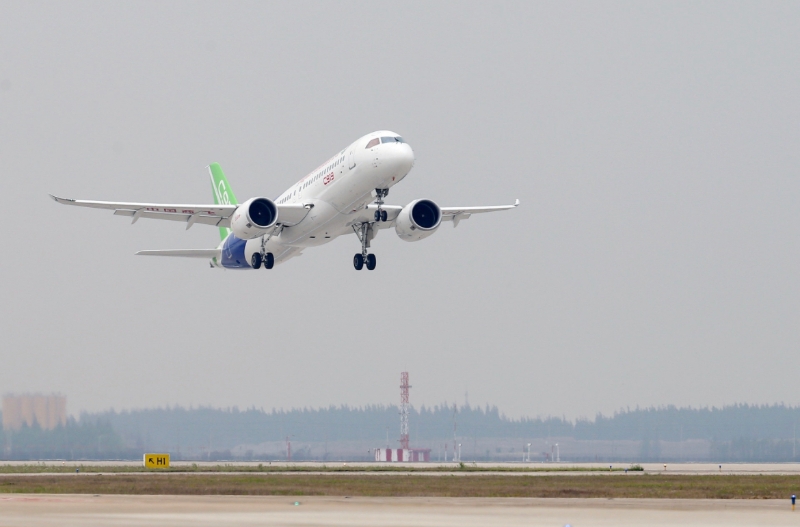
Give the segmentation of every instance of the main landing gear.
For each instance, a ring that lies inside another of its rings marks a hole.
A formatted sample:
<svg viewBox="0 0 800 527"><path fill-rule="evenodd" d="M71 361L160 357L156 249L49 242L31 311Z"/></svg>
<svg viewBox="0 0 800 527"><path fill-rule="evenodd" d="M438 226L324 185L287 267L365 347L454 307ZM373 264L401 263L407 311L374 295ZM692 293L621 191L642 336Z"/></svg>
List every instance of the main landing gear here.
<svg viewBox="0 0 800 527"><path fill-rule="evenodd" d="M259 253L254 253L251 258L251 265L253 269L259 269L263 263L264 269L273 269L275 261L274 256L271 252L266 252L266 245L270 238L282 229L281 225L276 227L268 236L261 236L261 249Z"/></svg>
<svg viewBox="0 0 800 527"><path fill-rule="evenodd" d="M362 252L354 255L353 262L354 268L357 270L361 270L366 265L367 270L374 270L376 266L376 255L368 253L368 249L370 246L370 241L374 236L374 232L371 224L366 222L357 226L353 226L354 231L357 235L362 243Z"/></svg>
<svg viewBox="0 0 800 527"><path fill-rule="evenodd" d="M354 254L353 263L355 270L362 270L365 265L368 270L374 270L376 267L376 255L368 253L371 241L374 237L375 233L372 222L365 222L357 225L353 225L353 229L362 244L362 248L361 253ZM388 221L388 212L382 209L384 198L388 196L389 188L375 188L377 209L374 213L374 223Z"/></svg>
<svg viewBox="0 0 800 527"><path fill-rule="evenodd" d="M274 266L274 255L271 253L266 253L262 255L262 253L254 253L251 258L251 267L254 269L258 269L263 265L265 269L272 269Z"/></svg>
<svg viewBox="0 0 800 527"><path fill-rule="evenodd" d="M356 253L353 260L355 270L361 270L366 265L367 270L374 270L376 266L376 256L373 254L367 254L366 258L360 253Z"/></svg>

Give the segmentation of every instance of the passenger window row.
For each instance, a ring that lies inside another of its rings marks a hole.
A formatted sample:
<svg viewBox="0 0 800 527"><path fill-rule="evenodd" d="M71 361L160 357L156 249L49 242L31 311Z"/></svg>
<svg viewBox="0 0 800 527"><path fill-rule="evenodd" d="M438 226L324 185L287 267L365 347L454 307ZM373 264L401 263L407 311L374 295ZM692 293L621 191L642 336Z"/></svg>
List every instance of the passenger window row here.
<svg viewBox="0 0 800 527"><path fill-rule="evenodd" d="M316 174L301 185L300 189L304 189L311 185L314 182L321 178L325 174L339 165L344 161L344 155L342 155L334 162L327 166L321 171ZM278 199L278 203L284 203L298 190L296 189L293 193L279 200Z"/></svg>

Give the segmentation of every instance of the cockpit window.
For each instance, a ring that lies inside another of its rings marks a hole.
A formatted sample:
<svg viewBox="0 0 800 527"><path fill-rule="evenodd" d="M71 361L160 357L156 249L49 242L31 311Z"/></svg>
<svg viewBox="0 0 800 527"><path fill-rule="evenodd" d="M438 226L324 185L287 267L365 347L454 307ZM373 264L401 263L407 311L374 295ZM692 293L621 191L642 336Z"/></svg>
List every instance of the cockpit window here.
<svg viewBox="0 0 800 527"><path fill-rule="evenodd" d="M373 147L379 144L380 143L380 139L378 138L374 138L367 144L365 148L368 149Z"/></svg>
<svg viewBox="0 0 800 527"><path fill-rule="evenodd" d="M405 142L402 137L398 136L394 136L396 137L382 137L381 140L382 143L403 143Z"/></svg>

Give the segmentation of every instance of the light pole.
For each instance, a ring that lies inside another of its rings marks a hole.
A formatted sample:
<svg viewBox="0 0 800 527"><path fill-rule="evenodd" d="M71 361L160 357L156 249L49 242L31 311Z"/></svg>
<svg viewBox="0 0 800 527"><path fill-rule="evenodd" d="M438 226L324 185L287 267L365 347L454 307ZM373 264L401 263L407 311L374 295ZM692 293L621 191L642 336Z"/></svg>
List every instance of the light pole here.
<svg viewBox="0 0 800 527"><path fill-rule="evenodd" d="M295 436L292 434L286 436L287 457L287 461L290 462L292 461L291 454L291 443L290 438Z"/></svg>

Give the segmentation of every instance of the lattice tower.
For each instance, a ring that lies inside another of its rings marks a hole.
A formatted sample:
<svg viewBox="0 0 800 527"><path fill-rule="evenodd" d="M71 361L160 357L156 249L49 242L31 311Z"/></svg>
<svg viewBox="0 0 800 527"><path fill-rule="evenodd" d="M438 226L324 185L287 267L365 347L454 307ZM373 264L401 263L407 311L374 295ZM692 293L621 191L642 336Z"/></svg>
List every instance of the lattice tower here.
<svg viewBox="0 0 800 527"><path fill-rule="evenodd" d="M408 372L401 372L401 394L400 417L401 421L400 432L400 440L401 448L405 449L409 449L409 424L408 420L409 416L409 390L411 386L409 384L409 376Z"/></svg>

